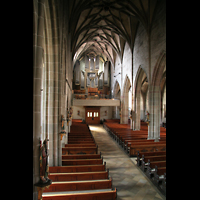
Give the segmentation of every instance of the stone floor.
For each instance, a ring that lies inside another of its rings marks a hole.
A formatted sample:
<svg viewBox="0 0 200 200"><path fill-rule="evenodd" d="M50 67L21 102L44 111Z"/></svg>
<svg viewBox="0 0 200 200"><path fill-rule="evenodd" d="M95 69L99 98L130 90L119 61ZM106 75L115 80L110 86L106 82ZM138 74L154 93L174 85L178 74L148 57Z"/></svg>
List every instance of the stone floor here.
<svg viewBox="0 0 200 200"><path fill-rule="evenodd" d="M109 173L112 178L113 182L113 188L117 187L117 200L158 200L167 199L160 192L142 172L138 168L134 163L134 158L132 159L128 156L116 142L111 138L107 132L103 127L103 125L89 125L90 129L98 146L98 152L101 152L103 159L106 163L106 167L109 168Z"/></svg>

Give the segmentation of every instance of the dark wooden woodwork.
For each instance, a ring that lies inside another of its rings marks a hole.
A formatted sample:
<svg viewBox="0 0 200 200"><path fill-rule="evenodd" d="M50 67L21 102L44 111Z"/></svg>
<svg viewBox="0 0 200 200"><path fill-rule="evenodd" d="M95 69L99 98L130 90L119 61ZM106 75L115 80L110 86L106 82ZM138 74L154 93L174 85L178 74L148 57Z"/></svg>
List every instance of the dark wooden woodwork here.
<svg viewBox="0 0 200 200"><path fill-rule="evenodd" d="M87 180L93 180L108 179L109 171L108 173L108 169L107 171L88 172L84 172L68 173L50 173L49 178L53 181L70 181Z"/></svg>
<svg viewBox="0 0 200 200"><path fill-rule="evenodd" d="M43 200L95 200L116 200L117 196L117 192L115 187L115 190L99 192L89 193L84 193L68 194L63 194L55 196L51 195L45 196L43 196Z"/></svg>

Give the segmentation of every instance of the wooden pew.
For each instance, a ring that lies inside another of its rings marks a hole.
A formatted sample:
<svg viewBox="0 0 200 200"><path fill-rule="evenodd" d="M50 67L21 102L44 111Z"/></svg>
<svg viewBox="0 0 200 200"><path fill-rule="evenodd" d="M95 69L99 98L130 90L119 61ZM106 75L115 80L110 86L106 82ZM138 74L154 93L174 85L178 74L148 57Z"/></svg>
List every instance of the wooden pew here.
<svg viewBox="0 0 200 200"><path fill-rule="evenodd" d="M80 130L73 131L72 133L72 130L69 134L69 136L78 135L83 136L87 136L87 135L91 136L90 132L88 131L90 130L86 130L84 131L80 129Z"/></svg>
<svg viewBox="0 0 200 200"><path fill-rule="evenodd" d="M144 145L142 144L146 145L155 144L154 140L135 140L131 142L129 142L127 143L126 150L127 155L128 154L130 150L131 147L134 148L136 144L137 145ZM161 144L166 144L166 141L158 141L160 142L155 142Z"/></svg>
<svg viewBox="0 0 200 200"><path fill-rule="evenodd" d="M138 150L137 158L136 162L137 160L137 166L140 166L141 164L143 154L145 156L155 156L166 155L166 151L162 151L150 152L139 152Z"/></svg>
<svg viewBox="0 0 200 200"><path fill-rule="evenodd" d="M84 136L78 135L73 135L71 136L69 135L68 139L80 139L78 138L91 139L92 138L93 140L92 136L88 135Z"/></svg>
<svg viewBox="0 0 200 200"><path fill-rule="evenodd" d="M160 167L166 167L166 160L163 161L151 161L153 162L148 161L147 166L146 175L150 178L152 178L153 174L154 176L155 166Z"/></svg>
<svg viewBox="0 0 200 200"><path fill-rule="evenodd" d="M73 139L73 138L77 139L80 138L84 138L91 139L92 137L92 139L94 138L90 135L80 135L76 134L78 135L75 134L73 135L69 135L69 137L67 138Z"/></svg>
<svg viewBox="0 0 200 200"><path fill-rule="evenodd" d="M166 151L166 144L160 144L156 142L153 142L156 144L144 145L135 145L134 147L130 147L129 155L130 157L137 156L137 151L142 152L151 152L162 151Z"/></svg>
<svg viewBox="0 0 200 200"><path fill-rule="evenodd" d="M47 176L53 181L70 181L87 180L93 180L108 179L109 175L109 171L107 168L107 171L88 172L84 172L68 173L51 173Z"/></svg>
<svg viewBox="0 0 200 200"><path fill-rule="evenodd" d="M62 160L62 164L63 166L67 166L74 165L72 166L77 165L94 165L101 164L103 163L103 159L74 159L70 160Z"/></svg>
<svg viewBox="0 0 200 200"><path fill-rule="evenodd" d="M153 172L153 174L151 178L153 183L162 191L162 193L166 194L166 166L162 167L157 167L157 165L155 165L155 169L151 171Z"/></svg>
<svg viewBox="0 0 200 200"><path fill-rule="evenodd" d="M110 134L119 144L123 146L124 141L122 140L129 139L137 139L135 138L142 139L147 139L148 135L147 130L134 131L130 129L130 125L124 124L109 124L104 123L104 124L106 128Z"/></svg>
<svg viewBox="0 0 200 200"><path fill-rule="evenodd" d="M64 160L70 159L68 160L73 159L96 159L101 158L101 151L100 154L93 154L89 155L91 154L77 155L63 155L62 158Z"/></svg>
<svg viewBox="0 0 200 200"><path fill-rule="evenodd" d="M125 146L129 145L127 146L130 147L130 144L136 142L143 142L148 141L146 142L150 141L153 142L156 140L152 139L148 139L150 140L143 138L139 139L139 137L136 137L132 139L125 139ZM166 139L161 139L158 141L166 141Z"/></svg>
<svg viewBox="0 0 200 200"><path fill-rule="evenodd" d="M89 165L73 166L63 166L49 167L49 173L65 173L80 172L89 172L87 171L92 172L101 171L105 171L106 167L106 166L102 164L100 165Z"/></svg>
<svg viewBox="0 0 200 200"><path fill-rule="evenodd" d="M166 155L151 156L144 156L143 154L141 164L141 168L145 173L147 163L150 161L150 162L157 161L166 161Z"/></svg>
<svg viewBox="0 0 200 200"><path fill-rule="evenodd" d="M85 144L65 144L65 147L96 147L96 144L94 143L89 143Z"/></svg>
<svg viewBox="0 0 200 200"><path fill-rule="evenodd" d="M93 138L68 138L68 142L72 142L70 143L75 142L83 142L81 141L90 142L88 143L94 142Z"/></svg>
<svg viewBox="0 0 200 200"><path fill-rule="evenodd" d="M157 182L158 184L159 179L159 176L162 176L162 174L164 179L164 173L166 173L166 167L157 167L157 165L155 165L154 177L154 181L156 178L158 181Z"/></svg>
<svg viewBox="0 0 200 200"><path fill-rule="evenodd" d="M46 193L48 194L43 195L43 200L95 200L93 199L100 200L116 200L117 196L117 191L115 187L115 190L105 191L96 192L84 193L65 194L53 195Z"/></svg>
<svg viewBox="0 0 200 200"><path fill-rule="evenodd" d="M67 142L69 143L67 144L87 144L93 142L93 140L88 140L90 141L84 140L71 140Z"/></svg>
<svg viewBox="0 0 200 200"><path fill-rule="evenodd" d="M66 147L62 148L62 155L78 154L97 154L98 152L98 146L94 147Z"/></svg>
<svg viewBox="0 0 200 200"><path fill-rule="evenodd" d="M44 192L50 192L57 191L55 192L64 191L73 191L90 190L107 189L112 188L112 179L108 180L99 180L75 181L70 181L52 182L52 183L49 188L44 190Z"/></svg>
<svg viewBox="0 0 200 200"><path fill-rule="evenodd" d="M162 190L165 195L166 193L166 173L164 173L164 178L161 185L159 186L161 190Z"/></svg>
<svg viewBox="0 0 200 200"><path fill-rule="evenodd" d="M72 125L70 133L69 132L68 142L62 150L62 165L66 165L68 166L53 167L49 167L49 178L53 181L50 187L44 190L43 199L54 200L64 199L73 200L90 200L99 199L107 200L116 199L117 195L116 189L112 191L112 179L109 179L109 170L105 171L106 167L106 163L103 164L103 159L99 153L98 155L98 147L95 142L89 130L87 125L83 124L79 125L77 122L76 126ZM93 192L93 190L98 190L100 191Z"/></svg>
<svg viewBox="0 0 200 200"><path fill-rule="evenodd" d="M120 123L120 119L105 119L105 122L114 123L118 123L119 124Z"/></svg>
<svg viewBox="0 0 200 200"><path fill-rule="evenodd" d="M153 162L148 161L148 167L146 168L151 169L155 168L156 164L158 168L159 167L166 167L166 160L164 161L151 161Z"/></svg>
<svg viewBox="0 0 200 200"><path fill-rule="evenodd" d="M138 138L136 137L143 139L147 139L148 135L148 128L147 123L143 122L141 122L141 129L138 131L133 131L130 129L130 125L126 124L108 123L110 122L106 122L108 121L104 122L104 126L106 129L110 134L118 143L123 145L124 140L133 137L133 139ZM166 137L166 130L163 130L161 126L160 131L161 129L160 134L161 139L165 139Z"/></svg>

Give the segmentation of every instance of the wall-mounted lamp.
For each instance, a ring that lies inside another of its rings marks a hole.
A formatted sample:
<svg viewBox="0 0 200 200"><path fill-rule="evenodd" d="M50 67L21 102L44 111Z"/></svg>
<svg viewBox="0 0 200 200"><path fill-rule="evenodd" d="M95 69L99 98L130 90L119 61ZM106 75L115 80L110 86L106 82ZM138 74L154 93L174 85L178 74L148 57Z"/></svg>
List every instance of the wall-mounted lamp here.
<svg viewBox="0 0 200 200"><path fill-rule="evenodd" d="M117 75L114 75L114 77L118 76L120 73L121 75L120 71Z"/></svg>

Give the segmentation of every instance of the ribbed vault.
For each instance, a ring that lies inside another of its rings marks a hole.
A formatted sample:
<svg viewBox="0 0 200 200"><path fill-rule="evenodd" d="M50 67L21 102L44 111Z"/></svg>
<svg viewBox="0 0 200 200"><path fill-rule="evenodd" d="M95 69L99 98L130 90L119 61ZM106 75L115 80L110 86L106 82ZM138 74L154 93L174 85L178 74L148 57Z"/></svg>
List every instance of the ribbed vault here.
<svg viewBox="0 0 200 200"><path fill-rule="evenodd" d="M72 41L71 43L71 47L73 63L82 58L82 56L87 55L91 57L94 57L98 55L104 60L109 60L114 67L116 55L118 55L122 62L123 56L125 43L127 42L132 51L133 50L134 42L135 37L137 28L139 22L143 24L148 34L150 34L153 17L156 6L157 0L98 0L100 1L92 0L74 0L70 2L70 22L69 24Z"/></svg>

